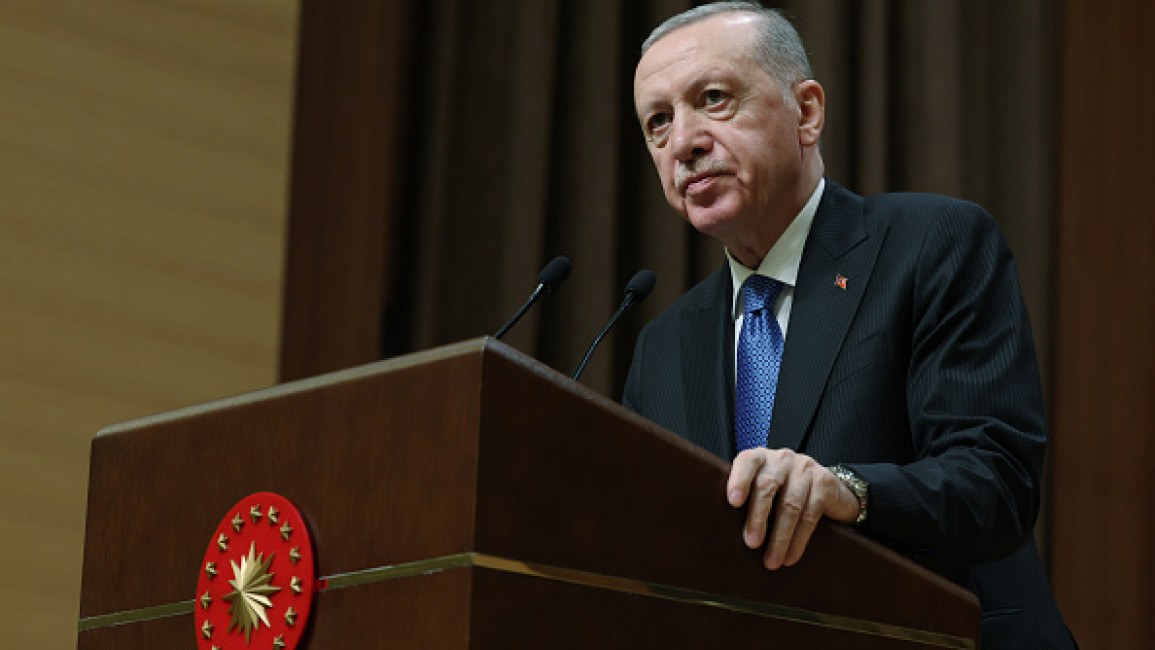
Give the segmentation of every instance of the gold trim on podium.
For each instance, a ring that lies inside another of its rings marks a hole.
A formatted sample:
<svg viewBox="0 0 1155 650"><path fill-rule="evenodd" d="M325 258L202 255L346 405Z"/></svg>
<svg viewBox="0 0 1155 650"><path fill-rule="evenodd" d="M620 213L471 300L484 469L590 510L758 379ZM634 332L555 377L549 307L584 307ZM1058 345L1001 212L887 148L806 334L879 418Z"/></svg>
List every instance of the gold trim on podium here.
<svg viewBox="0 0 1155 650"><path fill-rule="evenodd" d="M320 579L320 592L440 572L458 568L476 567L689 604L714 607L739 613L756 615L827 628L902 640L938 647L973 650L975 646L970 639L918 629L762 602L753 600L572 569L507 559L481 553L468 552L401 564L337 574ZM81 631L139 622L193 612L195 599L175 603L82 618L78 624Z"/></svg>

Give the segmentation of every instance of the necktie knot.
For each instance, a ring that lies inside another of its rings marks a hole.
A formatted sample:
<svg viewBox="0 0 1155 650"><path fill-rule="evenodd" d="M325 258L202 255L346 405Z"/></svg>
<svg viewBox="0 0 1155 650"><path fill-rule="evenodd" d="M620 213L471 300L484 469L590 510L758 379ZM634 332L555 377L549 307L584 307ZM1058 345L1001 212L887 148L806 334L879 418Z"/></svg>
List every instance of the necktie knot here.
<svg viewBox="0 0 1155 650"><path fill-rule="evenodd" d="M744 313L748 314L760 311L768 306L772 307L778 296L783 286L783 282L761 275L753 274L743 284L741 291L744 305Z"/></svg>

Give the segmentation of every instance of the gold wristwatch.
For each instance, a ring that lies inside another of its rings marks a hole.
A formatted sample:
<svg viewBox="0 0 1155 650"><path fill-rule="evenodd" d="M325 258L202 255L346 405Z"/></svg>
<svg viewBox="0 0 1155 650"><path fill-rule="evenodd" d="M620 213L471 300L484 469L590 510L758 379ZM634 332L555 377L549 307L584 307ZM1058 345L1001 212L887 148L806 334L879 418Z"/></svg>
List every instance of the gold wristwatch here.
<svg viewBox="0 0 1155 650"><path fill-rule="evenodd" d="M867 514L869 487L869 484L851 469L840 464L835 466L826 468L831 472L845 485L847 486L857 499L859 504L859 509L857 517L853 523L855 525L860 525L866 520Z"/></svg>

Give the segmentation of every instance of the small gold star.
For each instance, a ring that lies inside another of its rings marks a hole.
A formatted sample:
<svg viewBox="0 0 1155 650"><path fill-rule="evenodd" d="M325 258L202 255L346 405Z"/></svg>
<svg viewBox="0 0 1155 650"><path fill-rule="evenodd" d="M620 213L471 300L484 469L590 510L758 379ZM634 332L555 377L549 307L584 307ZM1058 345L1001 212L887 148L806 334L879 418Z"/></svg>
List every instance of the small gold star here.
<svg viewBox="0 0 1155 650"><path fill-rule="evenodd" d="M209 591L206 591L201 597L200 601L202 608L206 610L209 609L212 599Z"/></svg>
<svg viewBox="0 0 1155 650"><path fill-rule="evenodd" d="M236 533L240 533L244 525L244 521L239 512L235 516L231 522L234 530Z"/></svg>
<svg viewBox="0 0 1155 650"><path fill-rule="evenodd" d="M270 505L267 516L271 524L275 524L278 523L278 519L279 511L274 507Z"/></svg>
<svg viewBox="0 0 1155 650"><path fill-rule="evenodd" d="M298 576L292 576L290 583L290 588L294 594L299 594L302 592L301 581Z"/></svg>
<svg viewBox="0 0 1155 650"><path fill-rule="evenodd" d="M229 540L227 536L223 533L221 533L217 541L217 545L222 552L227 551L228 547Z"/></svg>
<svg viewBox="0 0 1155 650"><path fill-rule="evenodd" d="M298 616L291 606L290 606L285 613L284 617L287 625L291 627L294 626Z"/></svg>
<svg viewBox="0 0 1155 650"><path fill-rule="evenodd" d="M201 629L205 639L211 638L212 634L214 628L210 621L206 619Z"/></svg>
<svg viewBox="0 0 1155 650"><path fill-rule="evenodd" d="M215 562L208 562L205 567L205 571L210 580L217 575L217 571L215 566Z"/></svg>
<svg viewBox="0 0 1155 650"><path fill-rule="evenodd" d="M273 649L282 649L286 647L283 635L278 635L273 642Z"/></svg>
<svg viewBox="0 0 1155 650"><path fill-rule="evenodd" d="M256 523L259 521L262 516L261 510L259 505L253 505L250 510L250 516L253 522Z"/></svg>
<svg viewBox="0 0 1155 650"><path fill-rule="evenodd" d="M211 645L211 650L221 650L220 646L214 645L212 647Z"/></svg>
<svg viewBox="0 0 1155 650"><path fill-rule="evenodd" d="M280 529L281 535L283 540L288 541L293 531L287 520Z"/></svg>
<svg viewBox="0 0 1155 650"><path fill-rule="evenodd" d="M289 557L292 563L292 564L296 565L301 558L301 554L298 547L293 547L289 553Z"/></svg>

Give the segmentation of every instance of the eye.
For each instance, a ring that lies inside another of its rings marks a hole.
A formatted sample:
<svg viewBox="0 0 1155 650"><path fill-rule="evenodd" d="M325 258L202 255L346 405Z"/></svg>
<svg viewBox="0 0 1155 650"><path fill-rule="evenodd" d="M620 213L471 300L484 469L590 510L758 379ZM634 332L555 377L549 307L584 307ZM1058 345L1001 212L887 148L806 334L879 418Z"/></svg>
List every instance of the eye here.
<svg viewBox="0 0 1155 650"><path fill-rule="evenodd" d="M708 108L718 106L724 103L729 96L723 91L719 89L708 89L702 93L702 101L704 106Z"/></svg>
<svg viewBox="0 0 1155 650"><path fill-rule="evenodd" d="M645 124L645 130L647 135L651 137L659 137L670 123L671 119L670 113L653 113L647 120Z"/></svg>

